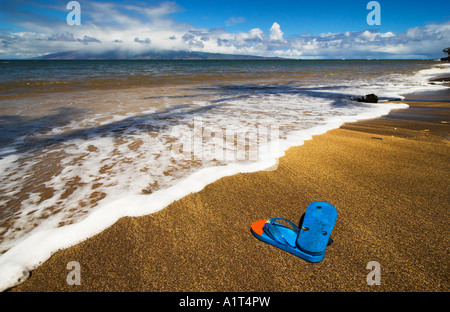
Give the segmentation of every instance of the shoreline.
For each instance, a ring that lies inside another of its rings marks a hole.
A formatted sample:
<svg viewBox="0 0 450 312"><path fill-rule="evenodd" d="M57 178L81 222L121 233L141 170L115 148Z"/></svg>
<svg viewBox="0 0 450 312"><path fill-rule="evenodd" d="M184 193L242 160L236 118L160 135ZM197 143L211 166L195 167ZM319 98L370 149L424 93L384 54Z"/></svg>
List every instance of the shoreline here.
<svg viewBox="0 0 450 312"><path fill-rule="evenodd" d="M32 273L30 279L8 291L303 291L448 291L448 280L446 264L445 236L439 237L433 232L429 241L421 224L431 232L435 223L443 225L438 232L445 235L447 218L445 208L438 205L448 201L448 196L437 178L449 172L444 158L448 153L448 125L439 121L448 121L449 97L445 97L445 102L426 102L416 96L399 102L410 104L410 108L391 112L388 116L345 124L289 150L280 160L277 171L261 171L224 177L197 192L184 197L158 212L142 217L126 217L96 236L55 254ZM325 260L318 264L311 264L258 241L250 234L250 224L259 219L282 216L297 223L309 203L317 200L330 201L338 210L338 220L332 236L334 243L328 248ZM366 284L367 264L371 261L379 261L382 269L382 286L375 288ZM66 281L69 261L79 261L82 270L81 285L69 286ZM430 252L436 256L435 262L428 256ZM412 205L416 210L417 216L410 210ZM437 250L428 250L429 243ZM444 220L439 220L439 208ZM415 246L418 241L424 250ZM433 190L433 194L426 194L426 190ZM415 251L425 259L423 263ZM399 157L407 156L404 163ZM418 165L426 168L417 170Z"/></svg>

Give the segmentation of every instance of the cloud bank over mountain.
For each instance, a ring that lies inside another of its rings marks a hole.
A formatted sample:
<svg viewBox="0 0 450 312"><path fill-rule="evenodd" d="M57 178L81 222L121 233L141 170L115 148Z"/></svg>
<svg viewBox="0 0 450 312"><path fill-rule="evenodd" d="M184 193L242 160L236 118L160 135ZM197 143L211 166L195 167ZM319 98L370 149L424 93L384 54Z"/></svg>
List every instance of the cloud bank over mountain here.
<svg viewBox="0 0 450 312"><path fill-rule="evenodd" d="M83 2L81 10L81 25L68 25L65 19L69 11L63 6L49 8L61 14L48 16L38 14L39 11L23 10L23 0L5 5L5 10L10 18L10 22L20 27L19 31L0 30L0 58L30 58L53 53L82 50L87 53L102 53L113 50L119 51L131 57L152 50L194 51L201 52L310 59L391 58L440 58L443 46L450 43L450 22L439 24L429 24L422 27L411 28L402 33L382 32L372 29L340 33L302 34L287 36L283 33L283 21L273 21L271 29L251 28L247 31L231 32L224 28L204 28L174 20L172 15L183 8L173 2L164 2L154 5L139 6L135 4L108 2ZM223 23L233 25L245 22L245 17L231 17Z"/></svg>

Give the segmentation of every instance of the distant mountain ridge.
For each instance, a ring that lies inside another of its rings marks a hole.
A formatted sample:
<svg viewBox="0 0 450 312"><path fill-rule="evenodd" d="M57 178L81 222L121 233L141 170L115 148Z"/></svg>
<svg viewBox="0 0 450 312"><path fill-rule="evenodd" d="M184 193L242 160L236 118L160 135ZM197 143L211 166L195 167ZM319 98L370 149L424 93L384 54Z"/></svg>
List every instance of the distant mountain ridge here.
<svg viewBox="0 0 450 312"><path fill-rule="evenodd" d="M131 56L124 51L110 51L98 53L94 53L79 51L69 51L49 54L33 58L35 60L254 60L281 59L283 58L271 57L265 57L246 55L225 54L189 51L149 51L144 53Z"/></svg>

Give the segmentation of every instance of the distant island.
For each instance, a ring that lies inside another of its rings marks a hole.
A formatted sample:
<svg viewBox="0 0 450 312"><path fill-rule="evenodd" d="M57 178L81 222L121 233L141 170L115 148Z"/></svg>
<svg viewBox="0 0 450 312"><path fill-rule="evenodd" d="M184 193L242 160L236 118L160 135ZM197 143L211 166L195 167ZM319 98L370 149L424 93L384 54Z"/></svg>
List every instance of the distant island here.
<svg viewBox="0 0 450 312"><path fill-rule="evenodd" d="M246 55L223 54L217 53L212 53L189 51L170 51L166 50L158 51L150 51L140 54L134 55L130 55L125 51L117 51L110 51L98 53L92 53L84 51L69 51L49 54L33 58L33 60L280 60L284 58L272 57L266 57Z"/></svg>

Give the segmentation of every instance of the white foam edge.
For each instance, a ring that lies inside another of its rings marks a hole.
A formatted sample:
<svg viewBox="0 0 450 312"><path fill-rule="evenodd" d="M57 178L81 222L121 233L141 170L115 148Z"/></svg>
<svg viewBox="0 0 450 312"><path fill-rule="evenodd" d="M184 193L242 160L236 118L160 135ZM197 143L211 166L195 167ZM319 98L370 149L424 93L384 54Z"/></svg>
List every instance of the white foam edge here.
<svg viewBox="0 0 450 312"><path fill-rule="evenodd" d="M34 233L0 256L0 291L6 290L22 283L27 279L31 271L35 269L50 258L56 252L73 246L103 231L114 224L122 217L137 217L151 214L163 209L172 203L192 193L199 192L206 186L224 177L240 173L257 172L277 165L278 161L290 147L303 145L305 141L310 140L315 136L340 127L343 123L380 117L387 114L393 109L408 108L408 104L398 103L375 104L380 108L372 112L364 113L353 116L343 116L329 119L322 125L290 133L285 140L281 140L269 142L269 153L264 155L259 161L251 163L231 163L224 166L203 168L178 182L169 188L157 191L149 195L130 195L99 207L82 220L76 223L57 228L44 230Z"/></svg>

